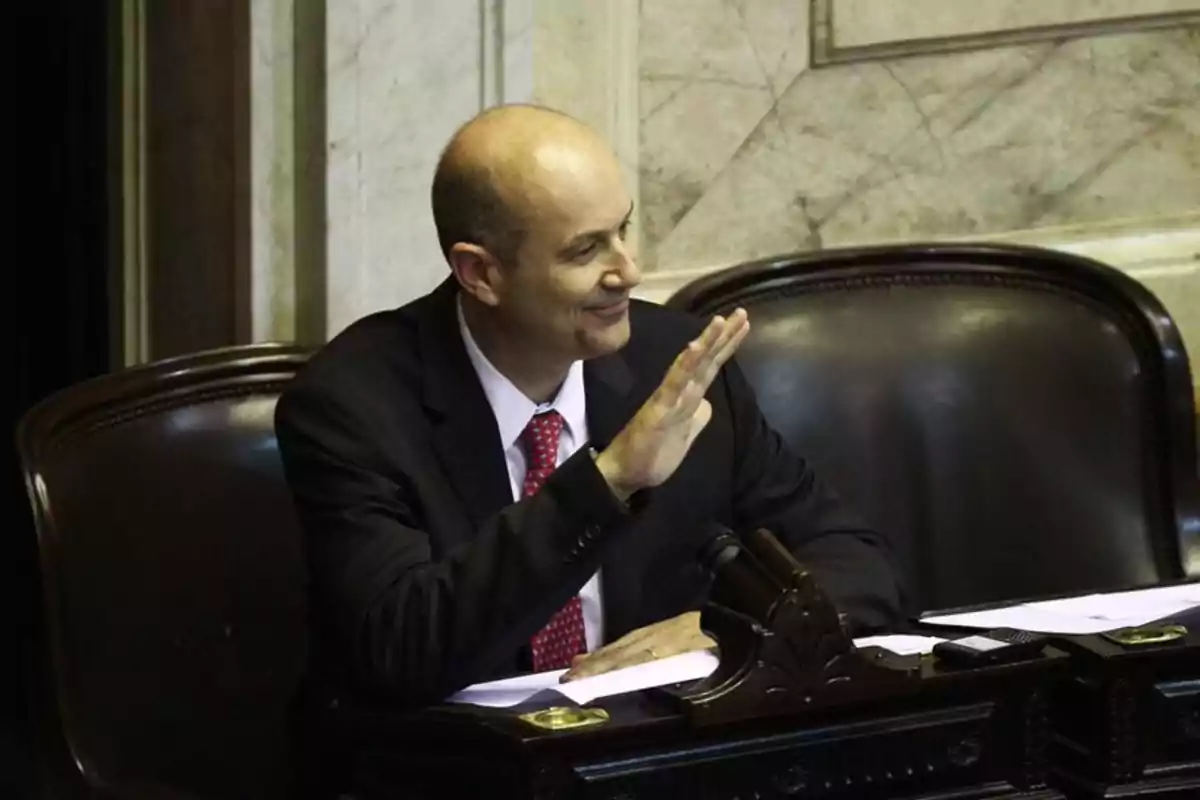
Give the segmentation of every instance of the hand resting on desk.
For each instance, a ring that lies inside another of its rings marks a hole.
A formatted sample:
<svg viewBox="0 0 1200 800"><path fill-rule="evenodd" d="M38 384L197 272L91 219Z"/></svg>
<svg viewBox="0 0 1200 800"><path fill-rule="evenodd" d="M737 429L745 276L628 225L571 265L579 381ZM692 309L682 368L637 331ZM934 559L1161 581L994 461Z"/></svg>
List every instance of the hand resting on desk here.
<svg viewBox="0 0 1200 800"><path fill-rule="evenodd" d="M561 681L566 682L636 665L687 652L716 648L716 642L700 630L700 612L692 611L633 631L621 638L589 654L577 656L569 670L562 676Z"/></svg>

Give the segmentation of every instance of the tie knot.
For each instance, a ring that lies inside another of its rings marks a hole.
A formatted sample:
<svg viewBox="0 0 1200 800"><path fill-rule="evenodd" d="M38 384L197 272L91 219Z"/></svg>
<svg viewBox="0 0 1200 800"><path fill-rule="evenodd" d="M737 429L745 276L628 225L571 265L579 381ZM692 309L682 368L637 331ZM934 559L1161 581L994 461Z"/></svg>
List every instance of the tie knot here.
<svg viewBox="0 0 1200 800"><path fill-rule="evenodd" d="M551 470L556 466L559 441L564 422L563 417L556 411L552 410L535 415L526 426L521 437L526 450L529 470Z"/></svg>

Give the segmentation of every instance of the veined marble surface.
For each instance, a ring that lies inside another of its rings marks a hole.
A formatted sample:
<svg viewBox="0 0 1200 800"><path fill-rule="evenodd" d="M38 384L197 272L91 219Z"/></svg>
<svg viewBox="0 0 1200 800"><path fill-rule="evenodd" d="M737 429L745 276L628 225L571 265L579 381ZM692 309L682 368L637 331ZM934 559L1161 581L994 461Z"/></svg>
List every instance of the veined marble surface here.
<svg viewBox="0 0 1200 800"><path fill-rule="evenodd" d="M831 23L833 44L838 47L858 46L915 39L950 37L1044 27L1125 20L1135 16L1148 16L1200 10L1198 0L1032 0L991 0L969 3L952 0L816 0L828 8Z"/></svg>
<svg viewBox="0 0 1200 800"><path fill-rule="evenodd" d="M642 0L641 14L631 16L621 0L603 14L588 0L505 0L451 4L350 0L326 6L326 312L329 336L362 314L407 301L446 276L429 212L428 188L439 149L456 126L490 103L534 99L600 118L638 167L643 249L651 283L667 271L710 268L785 250L923 237L958 237L1129 219L1152 230L1161 216L1200 210L1200 104L1195 76L1200 73L1200 34L1195 30L1149 32L813 69L809 68L810 3L791 0ZM291 323L293 249L315 238L293 227L294 152L288 124L292 40L288 35L294 0L254 3L254 293L256 338ZM640 26L640 53L621 52L620 19ZM565 59L591 81L586 92L558 75ZM605 42L583 54L565 44L584 36ZM580 68L580 61L605 67L603 80ZM1055 7L1087 5L1081 0L1054 0ZM831 0L844 13L856 0ZM993 0L1014 7L1025 0ZM963 10L964 31L973 12Z"/></svg>
<svg viewBox="0 0 1200 800"><path fill-rule="evenodd" d="M428 189L439 151L456 127L479 110L481 103L480 59L481 19L477 3L434 4L380 0L360 0L327 5L327 298L328 329L331 335L358 317L430 289L446 274L429 211ZM427 19L420 24L412 24L417 14Z"/></svg>
<svg viewBox="0 0 1200 800"><path fill-rule="evenodd" d="M1129 219L1153 220L1200 208L1200 29L1142 32L806 70L807 12L786 0L643 0L641 39L641 185L644 259L649 270L681 270L722 265L781 252L882 241L984 234Z"/></svg>
<svg viewBox="0 0 1200 800"><path fill-rule="evenodd" d="M288 340L294 338L294 193L295 189L293 104L294 0L256 0L251 5L250 75L251 79L251 275L253 336L255 341Z"/></svg>
<svg viewBox="0 0 1200 800"><path fill-rule="evenodd" d="M326 26L327 136L327 328L330 336L364 314L406 302L433 288L449 274L437 241L429 200L430 185L440 152L456 128L486 106L505 101L529 100L532 89L533 5L531 0L510 0L500 3L428 3L415 0L359 0L327 4Z"/></svg>

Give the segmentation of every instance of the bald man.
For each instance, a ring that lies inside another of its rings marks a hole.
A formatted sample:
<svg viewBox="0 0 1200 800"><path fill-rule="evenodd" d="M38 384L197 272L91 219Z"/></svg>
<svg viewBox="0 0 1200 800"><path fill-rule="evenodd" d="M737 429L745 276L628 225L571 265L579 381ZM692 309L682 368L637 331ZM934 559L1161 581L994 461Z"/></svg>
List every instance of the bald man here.
<svg viewBox="0 0 1200 800"><path fill-rule="evenodd" d="M470 683L523 671L566 669L565 680L712 645L697 625L707 586L695 556L719 525L740 533L766 526L815 572L856 631L887 628L899 615L899 592L885 541L858 520L768 426L732 357L750 328L745 312L702 321L630 298L641 277L627 237L634 211L617 160L600 137L570 117L540 107L512 106L489 110L460 129L443 152L433 181L431 206L450 275L438 289L412 303L359 320L325 346L284 394L275 417L280 449L307 541L314 617L314 673L333 696L414 706L438 702Z"/></svg>

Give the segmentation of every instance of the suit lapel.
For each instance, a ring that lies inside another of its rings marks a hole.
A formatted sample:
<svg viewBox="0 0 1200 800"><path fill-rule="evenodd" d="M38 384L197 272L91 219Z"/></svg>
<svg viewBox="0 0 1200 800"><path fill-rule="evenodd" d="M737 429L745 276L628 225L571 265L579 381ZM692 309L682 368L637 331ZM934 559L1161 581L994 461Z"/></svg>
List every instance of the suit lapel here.
<svg viewBox="0 0 1200 800"><path fill-rule="evenodd" d="M434 413L433 445L439 459L457 494L476 526L512 502L511 487L499 432L494 415L468 356L458 325L455 307L457 286L451 278L436 289L419 322L424 404Z"/></svg>
<svg viewBox="0 0 1200 800"><path fill-rule="evenodd" d="M462 504L477 527L512 501L511 488L497 424L487 398L470 362L458 326L455 308L457 286L451 279L434 291L419 320L423 400L433 420L433 443L437 456ZM585 362L584 373L590 445L602 450L632 417L649 392L638 384L622 353L616 353ZM628 631L637 616L644 559L615 553L603 562L602 584L606 637L610 641ZM648 493L642 492L636 501L637 506L649 502Z"/></svg>
<svg viewBox="0 0 1200 800"><path fill-rule="evenodd" d="M603 449L627 423L638 407L632 374L622 354L619 352L585 362L584 372L589 438L593 447L599 450Z"/></svg>
<svg viewBox="0 0 1200 800"><path fill-rule="evenodd" d="M592 446L601 451L626 425L644 401L646 392L637 385L632 372L621 352L588 361L584 368L589 434ZM627 632L637 617L637 607L641 593L640 587L644 565L641 558L631 557L630 548L638 545L627 537L624 545L607 556L602 565L602 590L606 640L610 642ZM649 501L648 492L641 492L634 501L635 510Z"/></svg>

